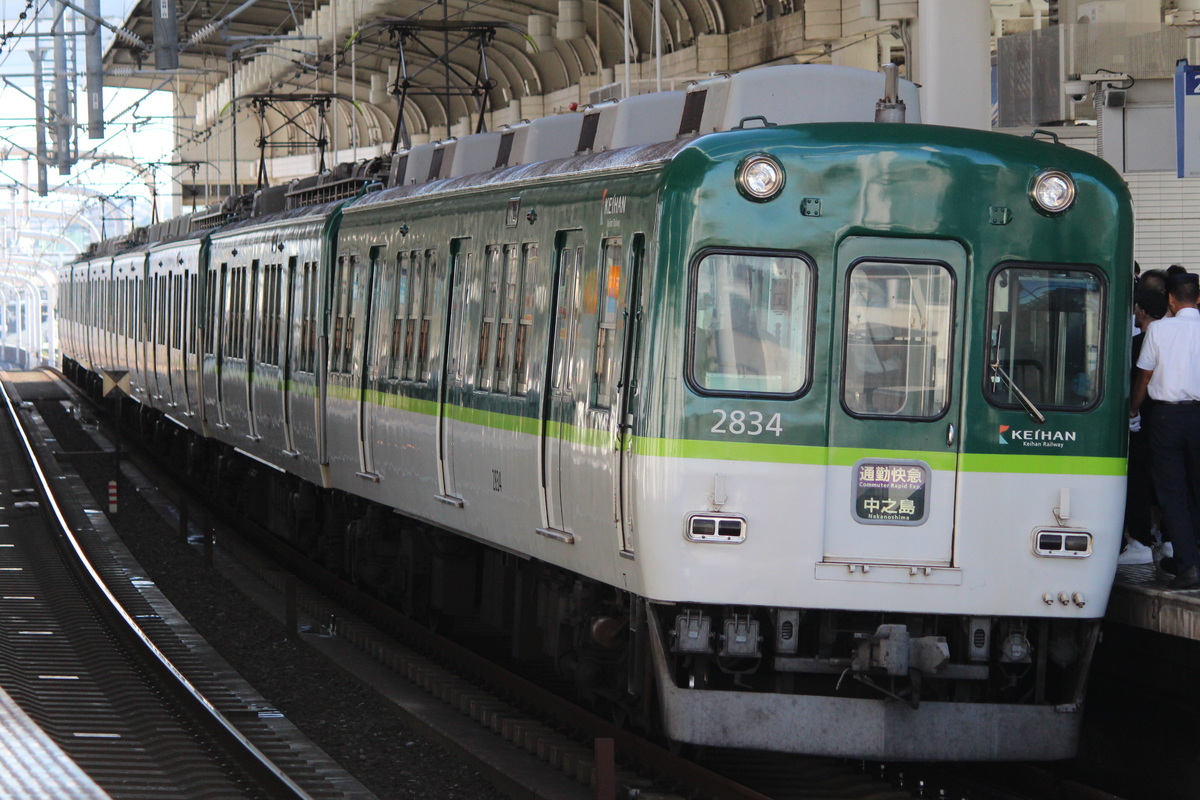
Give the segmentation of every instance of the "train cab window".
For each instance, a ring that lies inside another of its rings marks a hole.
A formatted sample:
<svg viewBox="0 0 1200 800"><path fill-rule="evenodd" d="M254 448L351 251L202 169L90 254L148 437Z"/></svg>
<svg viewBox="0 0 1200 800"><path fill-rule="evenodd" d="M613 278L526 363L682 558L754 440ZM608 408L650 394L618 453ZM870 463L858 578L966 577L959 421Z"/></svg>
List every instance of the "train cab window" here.
<svg viewBox="0 0 1200 800"><path fill-rule="evenodd" d="M519 306L514 346L513 371L514 380L513 395L526 396L529 387L530 373L529 344L537 298L538 276L538 243L532 242L523 245L521 257L521 274L519 288Z"/></svg>
<svg viewBox="0 0 1200 800"><path fill-rule="evenodd" d="M810 262L797 255L755 252L708 252L697 261L693 269L691 305L693 322L690 382L694 388L705 394L771 394L796 396L803 391L808 381L811 340L813 268Z"/></svg>
<svg viewBox="0 0 1200 800"><path fill-rule="evenodd" d="M850 413L863 416L890 416L933 419L946 411L951 370L950 354L954 283L952 273L943 264L883 262L864 260L852 266L848 281L843 389L843 402Z"/></svg>
<svg viewBox="0 0 1200 800"><path fill-rule="evenodd" d="M1099 401L1103 296L1104 288L1100 274L1087 269L1032 265L1004 265L992 275L990 292L987 384L985 394L994 405L1009 408L1027 407L1028 402L1040 409L1079 410L1089 408Z"/></svg>

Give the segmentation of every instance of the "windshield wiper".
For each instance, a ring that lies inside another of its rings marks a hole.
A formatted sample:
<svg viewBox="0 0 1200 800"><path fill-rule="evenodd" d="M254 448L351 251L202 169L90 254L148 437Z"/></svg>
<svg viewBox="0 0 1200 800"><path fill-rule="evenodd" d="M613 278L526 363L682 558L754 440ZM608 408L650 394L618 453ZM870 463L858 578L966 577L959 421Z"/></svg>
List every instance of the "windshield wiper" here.
<svg viewBox="0 0 1200 800"><path fill-rule="evenodd" d="M998 362L990 365L992 370L1001 378L1016 395L1020 402L1036 421L1044 424L1046 420L1045 416L1029 398L1024 393L1013 380L1002 368Z"/></svg>

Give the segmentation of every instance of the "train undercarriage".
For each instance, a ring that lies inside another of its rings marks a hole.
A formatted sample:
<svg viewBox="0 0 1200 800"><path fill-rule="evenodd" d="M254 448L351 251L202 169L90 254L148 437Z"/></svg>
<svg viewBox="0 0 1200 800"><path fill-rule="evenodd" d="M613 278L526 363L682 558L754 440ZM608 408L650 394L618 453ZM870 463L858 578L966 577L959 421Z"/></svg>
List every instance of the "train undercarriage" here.
<svg viewBox="0 0 1200 800"><path fill-rule="evenodd" d="M656 602L431 526L360 498L315 486L262 464L221 443L201 438L137 403L122 402L124 430L133 430L223 507L417 620L445 629L470 644L473 636L501 642L507 658L549 664L583 701L622 724L657 732L669 741L899 760L1063 758L1074 755L1087 672L1098 636L1098 622ZM955 731L983 729L967 742Z"/></svg>

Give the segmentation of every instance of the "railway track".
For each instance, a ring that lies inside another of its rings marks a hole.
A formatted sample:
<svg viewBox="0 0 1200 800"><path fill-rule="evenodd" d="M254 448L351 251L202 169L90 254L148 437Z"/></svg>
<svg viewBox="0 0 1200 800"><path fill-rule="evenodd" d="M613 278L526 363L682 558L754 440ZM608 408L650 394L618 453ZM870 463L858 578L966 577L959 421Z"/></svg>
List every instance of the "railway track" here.
<svg viewBox="0 0 1200 800"><path fill-rule="evenodd" d="M716 800L788 800L792 798L857 798L881 800L927 797L945 800L1036 800L1113 797L1079 787L1064 795L1063 783L1030 767L1020 786L1003 786L994 773L973 773L968 769L871 763L713 749L678 753L620 728L545 687L546 682L529 679L413 621L271 539L249 538L236 530L236 518L220 514L220 505L192 496L177 484L165 479L146 483L141 494L148 494L152 484L162 488L168 523L214 534L219 555L235 562L272 593L265 603L294 630L307 622L326 635L304 639L310 645L333 653L342 667L380 685L382 674L402 677L457 712L543 763L584 790L580 797L676 800L701 797ZM511 797L543 796L495 763L482 766ZM163 466L144 462L150 455L142 450L137 459L147 471ZM345 645L354 647L360 656L348 657ZM181 516L170 507L190 509Z"/></svg>
<svg viewBox="0 0 1200 800"><path fill-rule="evenodd" d="M15 405L2 386L5 422L16 436L8 457L9 473L26 464L26 478L7 492L15 499L8 510L21 516L7 525L4 606L6 656L0 663L0 683L57 744L114 798L319 798L364 797L335 765L319 766L278 735L277 714L260 702L247 706L245 698L205 667L206 654L164 611L153 585L104 540L112 534L101 514L58 499L70 486L45 442L28 435L29 403ZM353 791L342 792L330 778Z"/></svg>

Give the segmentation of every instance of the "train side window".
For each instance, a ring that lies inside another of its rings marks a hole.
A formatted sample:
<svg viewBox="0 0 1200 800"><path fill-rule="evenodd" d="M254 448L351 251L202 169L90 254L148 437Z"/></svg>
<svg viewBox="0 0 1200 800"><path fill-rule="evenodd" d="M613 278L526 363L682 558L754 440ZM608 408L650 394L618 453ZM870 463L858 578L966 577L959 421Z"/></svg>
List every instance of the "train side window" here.
<svg viewBox="0 0 1200 800"><path fill-rule="evenodd" d="M512 384L509 363L512 353L513 329L515 325L514 319L520 275L520 251L517 245L504 245L504 262L500 288L497 337L494 362L495 392L509 394Z"/></svg>
<svg viewBox="0 0 1200 800"><path fill-rule="evenodd" d="M417 368L416 379L421 382L429 382L432 371L432 362L430 357L431 333L436 311L433 299L442 297L444 276L438 271L437 250L426 249L423 267L424 276L421 288L421 314L417 355Z"/></svg>
<svg viewBox="0 0 1200 800"><path fill-rule="evenodd" d="M342 371L347 373L353 370L354 342L357 318L356 313L361 306L361 300L365 291L366 270L362 270L357 267L358 256L352 254L348 258L347 271L348 289L344 294L346 325L343 335L343 350L341 358Z"/></svg>
<svg viewBox="0 0 1200 800"><path fill-rule="evenodd" d="M538 243L532 242L523 245L519 289L520 305L514 347L513 371L515 395L523 396L527 393L529 386L531 363L529 355L530 332L532 328L537 297L538 275Z"/></svg>
<svg viewBox="0 0 1200 800"><path fill-rule="evenodd" d="M605 241L597 290L599 294L598 323L592 384L593 408L611 408L617 349L615 343L621 288L623 265L623 248L621 239L610 239Z"/></svg>
<svg viewBox="0 0 1200 800"><path fill-rule="evenodd" d="M413 250L411 256L411 265L409 283L407 291L407 318L404 337L404 376L406 380L414 381L419 379L418 361L419 357L417 349L421 341L418 331L422 324L422 309L425 298L423 287L426 280L426 266L421 259L421 251Z"/></svg>
<svg viewBox="0 0 1200 800"><path fill-rule="evenodd" d="M760 394L798 396L809 383L814 272L811 262L800 255L757 251L707 251L695 262L692 273L692 332L689 382L699 393L714 395Z"/></svg>
<svg viewBox="0 0 1200 800"><path fill-rule="evenodd" d="M496 325L496 318L500 288L500 276L503 252L500 246L488 246L485 250L485 270L481 311L481 319L475 387L477 391L490 391L492 383L492 370L491 351Z"/></svg>
<svg viewBox="0 0 1200 800"><path fill-rule="evenodd" d="M218 269L211 268L207 271L205 291L205 323L203 339L203 349L206 355L216 355L217 306L218 296ZM130 306L127 319L132 320L132 292L127 295ZM221 268L223 273L225 267L224 263Z"/></svg>
<svg viewBox="0 0 1200 800"><path fill-rule="evenodd" d="M1102 352L1104 285L1101 274L1088 268L1046 265L1004 264L993 273L990 286L988 346L985 393L991 403L1004 408L1022 408L1019 392L1040 409L1081 410L1091 408L1100 400Z"/></svg>
<svg viewBox="0 0 1200 800"><path fill-rule="evenodd" d="M300 317L301 321L300 340L300 349L297 369L301 371L316 372L316 339L318 294L317 266L316 262L305 262L302 269L301 284Z"/></svg>
<svg viewBox="0 0 1200 800"><path fill-rule="evenodd" d="M243 358L245 354L244 347L244 340L246 316L246 267L236 267L231 270L230 279L228 315L230 322L226 344L226 356L233 358Z"/></svg>
<svg viewBox="0 0 1200 800"><path fill-rule="evenodd" d="M848 277L843 386L843 403L852 414L867 416L890 416L933 419L945 413L949 396L954 279L949 269L941 263L901 263L863 260L852 266Z"/></svg>
<svg viewBox="0 0 1200 800"><path fill-rule="evenodd" d="M389 360L388 375L391 379L398 380L404 377L406 356L405 341L405 324L408 305L411 267L409 253L405 251L397 251L396 256L393 288L388 290L393 292L389 340Z"/></svg>

